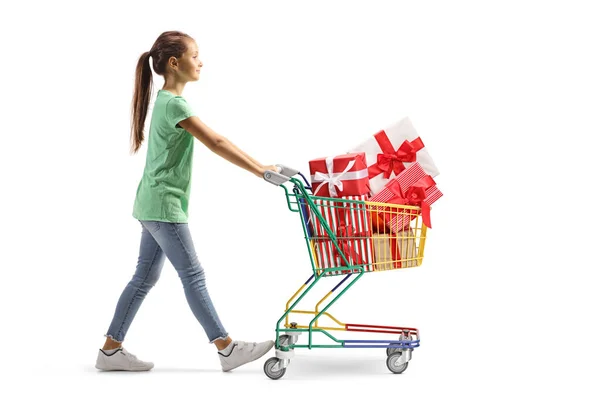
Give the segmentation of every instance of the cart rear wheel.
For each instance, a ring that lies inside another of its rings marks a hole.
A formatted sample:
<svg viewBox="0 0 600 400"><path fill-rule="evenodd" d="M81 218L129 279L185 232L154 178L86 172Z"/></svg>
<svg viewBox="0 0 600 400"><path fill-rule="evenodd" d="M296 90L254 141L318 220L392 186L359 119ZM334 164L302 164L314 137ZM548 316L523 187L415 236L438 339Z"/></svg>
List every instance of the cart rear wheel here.
<svg viewBox="0 0 600 400"><path fill-rule="evenodd" d="M395 374L399 374L404 372L407 368L408 366L408 362L406 362L397 366L396 365L396 361L401 357L402 353L400 352L394 352L389 355L387 359L387 363L386 363L389 370Z"/></svg>
<svg viewBox="0 0 600 400"><path fill-rule="evenodd" d="M264 371L266 375L270 378L274 380L276 380L280 378L285 374L287 368L283 368L277 371L273 371L272 369L279 363L279 359L276 357L272 357L267 360L264 365Z"/></svg>
<svg viewBox="0 0 600 400"><path fill-rule="evenodd" d="M285 334L279 336L279 340L280 346L289 346L289 344L291 344L290 336Z"/></svg>
<svg viewBox="0 0 600 400"><path fill-rule="evenodd" d="M285 347L293 346L298 340L298 336L296 335L289 335L285 334L279 336L279 340L280 346L287 346Z"/></svg>

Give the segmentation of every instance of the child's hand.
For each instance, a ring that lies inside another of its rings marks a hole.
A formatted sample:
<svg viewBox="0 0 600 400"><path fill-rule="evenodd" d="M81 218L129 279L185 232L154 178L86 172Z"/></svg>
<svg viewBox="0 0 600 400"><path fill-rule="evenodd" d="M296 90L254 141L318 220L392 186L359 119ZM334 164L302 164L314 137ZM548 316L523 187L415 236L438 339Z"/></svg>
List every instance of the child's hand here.
<svg viewBox="0 0 600 400"><path fill-rule="evenodd" d="M272 165L264 166L264 165L257 171L261 171L256 175L260 178L264 178L264 174L268 171L279 172L279 171L278 167Z"/></svg>
<svg viewBox="0 0 600 400"><path fill-rule="evenodd" d="M272 171L280 173L279 172L279 168L277 166L269 165L267 166L263 166L263 167L265 171L269 170Z"/></svg>

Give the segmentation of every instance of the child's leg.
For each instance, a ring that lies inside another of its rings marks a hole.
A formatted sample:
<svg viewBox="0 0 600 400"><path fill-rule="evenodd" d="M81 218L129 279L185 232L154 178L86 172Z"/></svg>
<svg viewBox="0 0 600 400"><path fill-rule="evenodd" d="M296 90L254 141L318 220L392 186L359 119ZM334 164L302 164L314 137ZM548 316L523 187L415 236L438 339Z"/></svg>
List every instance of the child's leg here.
<svg viewBox="0 0 600 400"><path fill-rule="evenodd" d="M232 340L228 335L226 339L217 339L213 341L218 350L222 350L228 347L228 346L232 341Z"/></svg>
<svg viewBox="0 0 600 400"><path fill-rule="evenodd" d="M109 336L107 336L106 339L104 346L103 345L102 350L112 350L121 347L121 342L116 341L114 340Z"/></svg>
<svg viewBox="0 0 600 400"><path fill-rule="evenodd" d="M227 347L231 340L221 322L207 290L204 271L198 259L187 223L174 223L160 222L157 230L152 232L154 238L163 250L166 256L177 271L183 285L187 301L193 313L202 326L210 342L215 344L220 349Z"/></svg>
<svg viewBox="0 0 600 400"><path fill-rule="evenodd" d="M106 350L118 348L123 340L138 310L150 289L155 285L159 278L165 259L165 254L148 229L154 230L157 225L157 221L140 221L142 225L142 234L139 252L139 256L136 270L132 278L123 291L118 301L113 319L106 335L107 339L103 349Z"/></svg>

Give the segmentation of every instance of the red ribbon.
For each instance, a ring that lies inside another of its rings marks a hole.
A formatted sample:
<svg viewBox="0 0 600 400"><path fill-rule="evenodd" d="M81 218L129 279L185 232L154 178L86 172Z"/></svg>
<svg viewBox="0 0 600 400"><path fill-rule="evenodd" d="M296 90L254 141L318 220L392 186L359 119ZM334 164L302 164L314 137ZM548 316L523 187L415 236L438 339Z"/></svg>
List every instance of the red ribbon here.
<svg viewBox="0 0 600 400"><path fill-rule="evenodd" d="M427 227L431 228L430 211L430 205L424 201L426 197L426 190L435 185L435 182L430 175L426 175L413 184L403 193L400 183L396 180L390 181L385 187L395 196L385 202L392 204L419 206L421 207L423 222ZM385 214L383 214L384 220L388 221Z"/></svg>
<svg viewBox="0 0 600 400"><path fill-rule="evenodd" d="M377 154L377 162L368 168L369 175L369 179L373 178L384 172L384 178L389 179L393 171L397 175L406 168L404 162L416 162L416 153L425 147L420 137L410 141L406 140L395 150L386 133L383 130L374 135L383 153Z"/></svg>
<svg viewBox="0 0 600 400"><path fill-rule="evenodd" d="M338 244L341 248L344 255L347 260L355 265L364 265L368 262L361 258L360 254L354 249L351 242L354 240L360 240L360 238L366 238L370 237L371 233L369 231L359 232L354 231L353 226L340 225L337 230Z"/></svg>

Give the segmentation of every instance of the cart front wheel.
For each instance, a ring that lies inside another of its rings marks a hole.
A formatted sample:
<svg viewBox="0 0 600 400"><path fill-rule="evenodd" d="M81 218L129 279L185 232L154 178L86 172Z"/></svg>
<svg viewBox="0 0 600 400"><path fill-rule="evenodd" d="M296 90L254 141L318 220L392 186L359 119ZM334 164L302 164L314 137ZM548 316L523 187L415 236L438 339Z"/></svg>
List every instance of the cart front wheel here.
<svg viewBox="0 0 600 400"><path fill-rule="evenodd" d="M278 365L279 361L280 360L276 357L272 357L267 360L264 365L264 371L266 375L270 378L274 380L276 380L280 378L285 374L287 368L283 368L277 371L274 371L273 368L274 368Z"/></svg>
<svg viewBox="0 0 600 400"><path fill-rule="evenodd" d="M400 354L402 351L402 349L400 348L387 348L386 351L387 356L389 356L393 353L399 352Z"/></svg>
<svg viewBox="0 0 600 400"><path fill-rule="evenodd" d="M407 368L408 366L408 362L398 365L396 365L396 361L401 357L402 353L400 352L393 352L388 356L387 361L387 366L390 371L395 374L399 374L404 372Z"/></svg>

